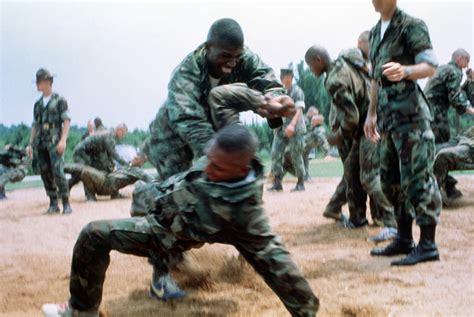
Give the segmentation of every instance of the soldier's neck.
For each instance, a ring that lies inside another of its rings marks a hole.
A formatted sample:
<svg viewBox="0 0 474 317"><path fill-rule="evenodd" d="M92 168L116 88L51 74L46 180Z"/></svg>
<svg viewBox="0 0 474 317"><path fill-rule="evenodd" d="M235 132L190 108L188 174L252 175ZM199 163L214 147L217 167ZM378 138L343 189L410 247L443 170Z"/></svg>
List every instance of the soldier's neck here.
<svg viewBox="0 0 474 317"><path fill-rule="evenodd" d="M391 19L395 13L397 7L395 5L394 7L390 9L385 12L381 12L381 17L382 21L390 21Z"/></svg>
<svg viewBox="0 0 474 317"><path fill-rule="evenodd" d="M48 97L52 95L52 89L49 89L45 90L41 93L43 93L43 97Z"/></svg>

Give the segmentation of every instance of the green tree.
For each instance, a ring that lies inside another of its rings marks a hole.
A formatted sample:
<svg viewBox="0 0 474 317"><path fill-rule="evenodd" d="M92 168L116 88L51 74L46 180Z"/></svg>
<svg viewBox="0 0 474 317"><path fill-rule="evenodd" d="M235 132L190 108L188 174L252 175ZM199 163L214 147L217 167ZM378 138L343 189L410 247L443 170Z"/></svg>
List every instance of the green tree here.
<svg viewBox="0 0 474 317"><path fill-rule="evenodd" d="M325 75L318 77L314 76L310 70L306 65L304 61L300 61L297 65L297 74L295 78L297 85L301 87L305 95L305 103L307 108L313 105L320 109L320 111L324 116L327 119L329 115L330 107L330 99L324 86Z"/></svg>

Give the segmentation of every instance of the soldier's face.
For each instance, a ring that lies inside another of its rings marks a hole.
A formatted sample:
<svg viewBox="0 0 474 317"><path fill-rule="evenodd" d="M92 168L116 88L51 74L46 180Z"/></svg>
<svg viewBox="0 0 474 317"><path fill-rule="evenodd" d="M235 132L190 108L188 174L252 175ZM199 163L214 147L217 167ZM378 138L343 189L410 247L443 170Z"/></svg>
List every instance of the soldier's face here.
<svg viewBox="0 0 474 317"><path fill-rule="evenodd" d="M460 57L458 60L458 66L462 69L467 68L469 66L470 58L468 57Z"/></svg>
<svg viewBox="0 0 474 317"><path fill-rule="evenodd" d="M208 160L208 164L205 169L208 179L214 182L228 182L236 180L240 180L244 178L248 175L250 167L249 168L250 157L243 157L234 153L228 153L222 150L215 145L212 145L207 154Z"/></svg>
<svg viewBox="0 0 474 317"><path fill-rule="evenodd" d="M210 75L215 78L225 78L231 75L232 72L237 65L240 60L243 48L244 47L233 47L224 45L216 44L207 44L206 49L206 60Z"/></svg>
<svg viewBox="0 0 474 317"><path fill-rule="evenodd" d="M311 71L314 75L318 77L323 73L324 67L322 60L318 57L319 58L315 58L306 61Z"/></svg>
<svg viewBox="0 0 474 317"><path fill-rule="evenodd" d="M41 80L36 82L37 90L37 91L42 92L47 92L51 89L52 83L51 84L50 80Z"/></svg>
<svg viewBox="0 0 474 317"><path fill-rule="evenodd" d="M288 88L291 87L293 79L293 76L289 75L284 75L280 77L282 84L286 87L284 88Z"/></svg>

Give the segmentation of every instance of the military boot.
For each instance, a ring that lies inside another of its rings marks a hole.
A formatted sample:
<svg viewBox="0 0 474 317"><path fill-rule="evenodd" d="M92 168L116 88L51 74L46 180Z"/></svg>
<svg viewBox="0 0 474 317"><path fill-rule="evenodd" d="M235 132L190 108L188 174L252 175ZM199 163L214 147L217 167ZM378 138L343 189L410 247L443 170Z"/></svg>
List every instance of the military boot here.
<svg viewBox="0 0 474 317"><path fill-rule="evenodd" d="M273 183L272 187L271 187L266 190L271 191L283 191L282 182L281 177L274 176Z"/></svg>
<svg viewBox="0 0 474 317"><path fill-rule="evenodd" d="M5 188L4 186L0 186L0 200L6 199Z"/></svg>
<svg viewBox="0 0 474 317"><path fill-rule="evenodd" d="M60 211L60 209L58 205L58 201L57 197L50 196L50 203L49 207L47 211L47 214L52 214L61 212Z"/></svg>
<svg viewBox="0 0 474 317"><path fill-rule="evenodd" d="M404 254L408 254L415 248L415 244L413 240L412 229L412 219L404 219L398 221L398 234L390 244L383 248L375 248L370 251L371 256L391 256Z"/></svg>
<svg viewBox="0 0 474 317"><path fill-rule="evenodd" d="M291 192L301 191L305 191L304 180L304 178L303 177L299 177L296 185L295 188L291 189Z"/></svg>
<svg viewBox="0 0 474 317"><path fill-rule="evenodd" d="M403 259L391 262L391 265L397 266L401 266L414 265L421 262L431 261L435 261L439 260L439 254L437 246L435 242L435 237L436 225L429 225L427 226L420 226L420 240L417 246Z"/></svg>
<svg viewBox="0 0 474 317"><path fill-rule="evenodd" d="M68 214L72 213L72 209L70 205L68 197L64 197L62 198L63 206L63 214Z"/></svg>

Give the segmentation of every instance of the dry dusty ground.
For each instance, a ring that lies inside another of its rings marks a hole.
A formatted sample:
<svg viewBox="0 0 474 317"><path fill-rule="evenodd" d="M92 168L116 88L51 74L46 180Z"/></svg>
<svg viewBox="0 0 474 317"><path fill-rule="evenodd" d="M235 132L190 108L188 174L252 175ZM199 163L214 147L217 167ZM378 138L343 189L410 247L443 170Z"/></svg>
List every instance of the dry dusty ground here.
<svg viewBox="0 0 474 317"><path fill-rule="evenodd" d="M283 236L285 243L304 272L321 302L320 316L474 316L474 290L473 274L474 252L474 175L458 176L464 196L457 207L443 211L438 232L442 261L405 268L394 268L389 265L390 259L369 257L368 252L373 245L365 239L379 230L372 227L354 230L342 229L320 215L337 183L338 178L318 178L309 183L305 193L288 193L294 183L286 183L286 193L265 193L265 205L275 231ZM116 200L103 199L96 203L86 203L79 186L72 191L73 214L69 216L49 216L41 214L47 207L47 200L42 189L25 189L8 192L8 200L0 202L0 249L0 316L40 316L39 308L43 302L64 301L68 299L68 278L72 249L80 229L88 222L95 219L128 217L132 187L122 190L127 198ZM190 253L190 260L197 273L183 272L175 273L179 281L189 294L183 301L164 303L148 298L148 288L151 270L145 259L113 252L105 284L105 292L102 306L110 316L286 316L287 312L274 294L248 266L240 264L233 249L227 246L209 245ZM419 229L414 229L417 237Z"/></svg>

